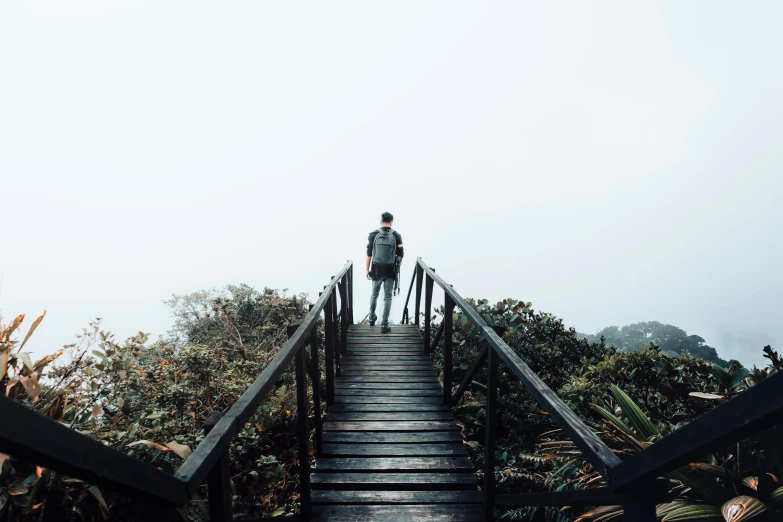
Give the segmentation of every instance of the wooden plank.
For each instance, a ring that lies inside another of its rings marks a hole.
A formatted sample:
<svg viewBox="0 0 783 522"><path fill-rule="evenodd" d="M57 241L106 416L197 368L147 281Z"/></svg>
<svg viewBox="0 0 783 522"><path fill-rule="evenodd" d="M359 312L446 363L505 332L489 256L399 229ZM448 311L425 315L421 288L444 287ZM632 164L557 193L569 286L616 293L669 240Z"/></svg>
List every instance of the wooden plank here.
<svg viewBox="0 0 783 522"><path fill-rule="evenodd" d="M436 382L348 382L340 380L336 382L334 386L336 390L397 390L401 389L406 390L441 390L440 383Z"/></svg>
<svg viewBox="0 0 783 522"><path fill-rule="evenodd" d="M387 383L401 383L412 382L439 383L435 375L427 376L412 376L407 374L407 372L400 372L399 374L389 375L359 375L341 376L337 382L348 383L359 383L363 382L370 383L376 383L380 382Z"/></svg>
<svg viewBox="0 0 783 522"><path fill-rule="evenodd" d="M325 443L372 444L427 444L450 443L462 443L462 438L460 433L456 431L411 432L377 432L324 432L323 437Z"/></svg>
<svg viewBox="0 0 783 522"><path fill-rule="evenodd" d="M769 377L716 408L706 413L645 449L635 454L609 471L609 485L613 491L627 490L635 484L660 476L683 465L701 458L716 450L756 432L780 422L783 417L783 371Z"/></svg>
<svg viewBox="0 0 783 522"><path fill-rule="evenodd" d="M424 344L422 340L390 340L386 341L380 340L369 340L365 341L348 341L348 347L380 347L380 348L393 346L396 347L421 347L423 351Z"/></svg>
<svg viewBox="0 0 783 522"><path fill-rule="evenodd" d="M412 361L432 366L432 359L423 354L412 352L353 352L345 354L344 363L361 362L386 361Z"/></svg>
<svg viewBox="0 0 783 522"><path fill-rule="evenodd" d="M76 431L33 410L11 399L0 396L0 450L15 457L88 481L93 484L158 503L184 505L189 501L185 482Z"/></svg>
<svg viewBox="0 0 783 522"><path fill-rule="evenodd" d="M432 389L355 389L347 388L335 389L335 396L352 397L437 397L441 397L442 393L440 387Z"/></svg>
<svg viewBox="0 0 783 522"><path fill-rule="evenodd" d="M417 371L429 371L434 368L430 365L419 364L415 363L405 364L401 362L397 362L393 364L373 363L364 363L360 364L350 363L346 363L340 367L348 371L356 371L360 370L371 371L406 371L410 370Z"/></svg>
<svg viewBox="0 0 783 522"><path fill-rule="evenodd" d="M467 456L468 454L464 444L443 443L439 444L332 444L324 444L324 456L362 457L379 456L390 457L417 456Z"/></svg>
<svg viewBox="0 0 783 522"><path fill-rule="evenodd" d="M401 404L384 404L380 403L358 404L336 404L329 406L329 413L350 412L408 412L433 411L450 412L451 410L449 406L440 402L420 403L411 404L406 402Z"/></svg>
<svg viewBox="0 0 783 522"><path fill-rule="evenodd" d="M319 505L313 508L312 517L313 522L327 521L332 522L440 522L478 522L483 520L480 507L475 504L425 504L421 505L398 505L391 509L387 506L353 505Z"/></svg>
<svg viewBox="0 0 783 522"><path fill-rule="evenodd" d="M353 336L349 336L348 341L356 343L368 342L389 343L400 342L423 343L424 339L421 335L399 336L401 335L384 335L382 336L367 336L361 337Z"/></svg>
<svg viewBox="0 0 783 522"><path fill-rule="evenodd" d="M372 341L382 341L391 342L396 340L409 341L416 341L420 342L424 339L421 334L411 333L392 333L390 334L380 334L376 335L370 334L349 334L347 339L355 342Z"/></svg>
<svg viewBox="0 0 783 522"><path fill-rule="evenodd" d="M361 340L370 339L415 339L420 340L424 338L420 332L412 331L394 331L394 330L385 334L380 334L379 331L373 332L348 332L348 338Z"/></svg>
<svg viewBox="0 0 783 522"><path fill-rule="evenodd" d="M417 420L418 421L454 421L454 416L451 412L443 411L438 412L347 412L339 413L331 412L327 415L326 420L338 422L347 421L385 421L389 422Z"/></svg>
<svg viewBox="0 0 783 522"><path fill-rule="evenodd" d="M476 490L477 481L475 473L342 473L316 472L311 475L311 484L314 489L367 489L424 490L463 489Z"/></svg>
<svg viewBox="0 0 783 522"><path fill-rule="evenodd" d="M368 352L364 353L357 353L345 354L344 363L382 362L397 361L408 361L420 363L427 365L432 365L431 359L423 354L411 353L379 353Z"/></svg>
<svg viewBox="0 0 783 522"><path fill-rule="evenodd" d="M341 457L321 458L316 461L315 473L331 472L370 473L386 472L399 473L415 472L422 473L470 473L474 471L473 465L466 456L455 457L407 456L405 457Z"/></svg>
<svg viewBox="0 0 783 522"><path fill-rule="evenodd" d="M396 431L400 432L405 431L455 431L459 429L455 422L437 421L403 421L397 422L375 421L337 421L333 422L327 417L323 425L323 431Z"/></svg>
<svg viewBox="0 0 783 522"><path fill-rule="evenodd" d="M437 374L434 368L420 367L400 370L364 369L360 368L353 370L347 370L343 368L343 372L341 377L350 376L386 376L390 377L399 376L411 376L415 377L424 376L435 376Z"/></svg>
<svg viewBox="0 0 783 522"><path fill-rule="evenodd" d="M383 348L349 348L345 354L349 356L358 355L395 355L399 356L404 355L420 355L426 357L422 352L420 348L415 348L385 347Z"/></svg>
<svg viewBox="0 0 783 522"><path fill-rule="evenodd" d="M320 504L373 504L377 505L398 504L415 504L481 503L481 493L471 491L336 491L320 490L313 492L313 502Z"/></svg>
<svg viewBox="0 0 783 522"><path fill-rule="evenodd" d="M345 395L335 395L335 403L342 403L367 404L413 404L432 403L441 404L443 400L439 397L423 396L391 396L385 397L367 396Z"/></svg>

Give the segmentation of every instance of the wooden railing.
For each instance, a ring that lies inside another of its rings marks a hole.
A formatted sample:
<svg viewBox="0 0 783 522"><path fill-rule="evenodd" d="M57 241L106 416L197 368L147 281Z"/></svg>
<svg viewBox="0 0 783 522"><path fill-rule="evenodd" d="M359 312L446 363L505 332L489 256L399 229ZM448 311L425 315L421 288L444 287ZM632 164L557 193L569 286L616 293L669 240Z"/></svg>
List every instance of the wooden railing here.
<svg viewBox="0 0 783 522"><path fill-rule="evenodd" d="M353 265L349 261L324 289L305 317L289 329L289 341L232 407L227 411L213 414L205 425L206 436L173 476L77 432L9 398L0 397L0 452L10 455L131 496L138 500L138 519L145 522L176 519L175 507L186 505L206 479L211 522L233 521L229 467L229 445L273 389L289 365L294 359L297 396L297 420L295 426L298 448L301 491L301 508L299 517L286 517L286 520L308 520L310 505L310 486L307 375L310 375L315 412L315 455L322 455L320 378L317 321L324 312L326 395L326 403L334 401L334 377L339 368L339 356L345 351L347 326L353 323ZM304 346L310 345L309 358Z"/></svg>
<svg viewBox="0 0 783 522"><path fill-rule="evenodd" d="M783 372L779 372L622 462L569 407L554 393L502 339L503 326L487 324L473 308L431 268L418 258L405 303L402 323L410 322L408 307L412 289L416 287L414 323L420 325L422 288L424 287L424 326L425 350L431 355L442 335L444 340L443 359L444 403L455 405L486 361L487 367L487 389L484 484L483 489L486 520L492 520L494 507L535 505L572 506L623 505L624 521L656 522L655 505L667 499L665 485L655 480L665 474L728 445L783 421ZM500 361L515 375L560 428L567 434L589 462L603 477L607 485L588 490L496 495L495 490L495 461L498 376L498 365ZM453 309L459 308L483 337L483 344L476 359L453 395L452 360ZM445 292L443 320L433 343L431 339L432 293L435 283Z"/></svg>

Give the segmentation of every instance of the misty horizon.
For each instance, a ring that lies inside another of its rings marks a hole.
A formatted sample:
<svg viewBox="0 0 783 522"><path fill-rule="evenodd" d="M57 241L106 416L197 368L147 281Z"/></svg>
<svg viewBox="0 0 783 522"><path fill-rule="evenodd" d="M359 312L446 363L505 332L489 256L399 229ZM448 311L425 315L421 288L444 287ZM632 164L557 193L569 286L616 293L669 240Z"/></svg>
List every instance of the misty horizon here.
<svg viewBox="0 0 783 522"><path fill-rule="evenodd" d="M394 298L391 319L399 321L415 258L419 255L465 297L526 300L584 333L645 321L661 321L702 337L724 358L761 366L763 345L783 346L783 274L780 269L783 183L783 100L783 76L776 50L783 47L778 25L783 3L694 2L629 5L624 3L549 5L432 3L389 6L352 2L303 8L282 4L180 2L61 3L50 0L0 6L0 173L7 238L0 255L0 309L5 320L25 312L27 326L46 309L48 315L26 348L40 356L68 344L96 316L121 340L141 330L159 337L174 323L163 301L173 295L241 283L308 294L311 300L349 258L355 262L356 319L365 316L371 287L363 277L365 240L385 210L392 213L405 245L401 295ZM435 290L434 307L442 305L442 294Z"/></svg>

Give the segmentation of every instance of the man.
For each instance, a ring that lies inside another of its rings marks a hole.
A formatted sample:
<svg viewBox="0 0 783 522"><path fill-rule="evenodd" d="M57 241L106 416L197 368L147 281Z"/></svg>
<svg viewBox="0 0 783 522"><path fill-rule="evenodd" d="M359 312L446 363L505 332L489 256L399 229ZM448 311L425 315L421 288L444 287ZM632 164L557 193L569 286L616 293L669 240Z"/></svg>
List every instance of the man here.
<svg viewBox="0 0 783 522"><path fill-rule="evenodd" d="M385 211L381 217L381 228L370 233L368 237L366 267L366 276L368 280L372 280L372 292L369 317L370 325L374 326L377 319L376 312L377 301L382 285L384 290L384 307L382 316L381 333L387 333L391 330L388 323L390 312L395 274L395 264L398 256L400 260L403 256L403 245L401 235L391 228L393 223L393 215Z"/></svg>

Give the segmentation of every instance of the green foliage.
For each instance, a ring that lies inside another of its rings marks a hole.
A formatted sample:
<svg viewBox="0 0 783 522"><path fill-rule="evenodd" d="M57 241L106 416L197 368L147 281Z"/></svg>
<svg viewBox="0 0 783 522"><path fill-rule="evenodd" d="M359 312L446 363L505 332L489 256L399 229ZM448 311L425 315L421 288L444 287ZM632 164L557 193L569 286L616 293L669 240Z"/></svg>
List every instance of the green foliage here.
<svg viewBox="0 0 783 522"><path fill-rule="evenodd" d="M669 355L677 356L687 352L704 360L726 367L730 365L728 361L721 359L714 348L706 344L705 340L697 335L689 335L683 330L675 326L654 321L650 321L627 325L621 328L614 326L606 327L594 335L586 334L578 334L579 337L584 337L590 342L596 343L602 340L607 345L616 347L620 352L630 352L648 347L652 344Z"/></svg>
<svg viewBox="0 0 783 522"><path fill-rule="evenodd" d="M664 522L673 521L708 520L738 522L752 519L762 521L779 520L783 513L782 490L779 477L783 467L783 439L779 427L760 435L762 439L766 438L766 448L760 450L751 442L745 444L748 450L741 468L735 455L714 455L709 463L692 463L667 474L672 483L671 490L679 494L675 501L658 506L658 518ZM612 392L619 407L618 418L596 404L592 406L605 420L606 428L595 430L616 453L624 455L640 451L659 440L661 435L637 404L620 389L613 386ZM562 440L541 443L541 453L556 459L583 460L580 454L575 457L575 447L570 441ZM621 516L623 510L619 505L587 511L577 521L601 521ZM594 477L595 473L583 472L585 476Z"/></svg>
<svg viewBox="0 0 783 522"><path fill-rule="evenodd" d="M488 324L506 327L502 339L537 375L606 440L609 447L623 455L638 451L776 371L774 365L764 369L744 369L737 363L722 366L693 355L686 349L674 355L662 349L647 336L640 349L623 351L601 341L591 342L551 314L534 311L531 303L509 299L491 305L487 300L466 299ZM500 492L529 492L593 487L600 479L569 441L562 439L546 412L532 398L517 379L501 363L498 395L499 407L496 478ZM486 420L485 397L486 370L481 369L455 410L478 471L483 467L483 443ZM476 358L482 342L479 333L464 313L455 310L453 343L454 347L453 372L455 382L459 382ZM551 522L574 519L580 513L572 508L529 508L504 510L502 520L539 520ZM681 482L707 490L710 480L691 473L678 478ZM744 450L750 455L762 455L761 443L748 443ZM765 350L770 361L781 361L773 349ZM442 343L436 349L435 362L442 362ZM712 498L729 500L721 488ZM674 339L677 330L668 329L668 335ZM603 507L592 513L607 513ZM745 455L745 461L749 464L754 460ZM657 323L644 323L651 328ZM728 460L731 455L719 455Z"/></svg>
<svg viewBox="0 0 783 522"><path fill-rule="evenodd" d="M176 296L169 302L178 321L169 339L150 344L143 332L120 343L96 321L64 349L33 364L12 349L18 344L10 338L19 325L10 324L3 334L0 354L4 375L0 382L3 391L43 414L169 473L174 473L204 436L202 426L211 413L226 410L239 398L287 341L286 326L307 314L307 301L301 297L288 297L268 288L260 293L247 286L228 287L225 293L201 292L187 296ZM294 512L298 505L297 454L292 433L296 407L293 372L285 373L275 389L244 429L238 433L230 448L235 516L262 517L277 511ZM133 500L17 459L0 457L4 461L0 481L0 520L37 521L47 509L62 521L101 520L110 513L112 520L127 520L134 512ZM182 513L186 520L204 520L204 502L194 502ZM42 375L38 389L29 383Z"/></svg>

